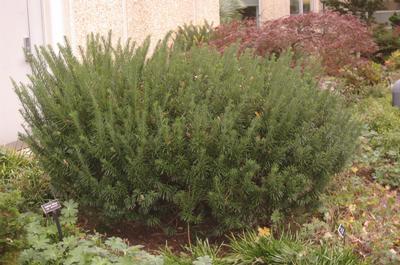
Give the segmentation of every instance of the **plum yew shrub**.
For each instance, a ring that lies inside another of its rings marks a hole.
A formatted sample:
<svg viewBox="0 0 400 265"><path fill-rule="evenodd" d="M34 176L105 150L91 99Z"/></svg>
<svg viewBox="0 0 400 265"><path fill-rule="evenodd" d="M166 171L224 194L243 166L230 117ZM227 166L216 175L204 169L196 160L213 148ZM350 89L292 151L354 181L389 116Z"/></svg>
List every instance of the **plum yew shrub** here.
<svg viewBox="0 0 400 265"><path fill-rule="evenodd" d="M152 55L148 55L148 42L135 50L132 44L112 48L110 39L91 37L78 60L68 45L59 47L60 53L55 53L51 48L41 48L31 61L32 70L31 83L15 85L24 109L23 115L28 126L24 138L51 178L52 184L58 193L73 197L83 205L92 207L105 216L114 219L140 220L149 225L165 226L183 221L191 224L214 223L220 230L242 228L268 221L273 211L289 212L314 202L332 175L340 170L353 151L358 134L358 125L354 123L338 98L326 91L318 91L312 71L289 66L292 60L290 55L267 59L246 52L237 57L237 48L231 48L222 54L210 47L194 47L187 51L176 48L168 48L168 41L159 44Z"/></svg>
<svg viewBox="0 0 400 265"><path fill-rule="evenodd" d="M273 54L279 54L288 49L292 49L298 57L304 55L315 55L321 58L323 66L328 74L338 75L344 66L355 65L365 57L369 57L375 52L377 48L369 31L367 25L352 15L343 15L333 12L327 12L323 13L311 13L299 16L292 16L265 22L258 28L254 21L247 21L241 22L237 21L219 26L214 34L211 44L222 51L234 43L239 43L242 50L249 48L253 49L257 55L266 56Z"/></svg>

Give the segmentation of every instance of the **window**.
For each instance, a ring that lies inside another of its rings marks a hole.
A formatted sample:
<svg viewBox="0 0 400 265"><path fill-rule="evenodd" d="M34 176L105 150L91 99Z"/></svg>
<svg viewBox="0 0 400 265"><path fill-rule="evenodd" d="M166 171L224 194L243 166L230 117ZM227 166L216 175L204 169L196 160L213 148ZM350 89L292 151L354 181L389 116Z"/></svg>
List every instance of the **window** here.
<svg viewBox="0 0 400 265"><path fill-rule="evenodd" d="M257 7L255 6L248 6L241 10L240 11L243 19L257 19Z"/></svg>
<svg viewBox="0 0 400 265"><path fill-rule="evenodd" d="M302 14L308 13L312 11L312 0L291 0L290 3L290 13L291 15Z"/></svg>
<svg viewBox="0 0 400 265"><path fill-rule="evenodd" d="M258 24L259 18L259 0L242 0L243 3L245 7L241 10L242 17L245 19L255 19L257 22Z"/></svg>

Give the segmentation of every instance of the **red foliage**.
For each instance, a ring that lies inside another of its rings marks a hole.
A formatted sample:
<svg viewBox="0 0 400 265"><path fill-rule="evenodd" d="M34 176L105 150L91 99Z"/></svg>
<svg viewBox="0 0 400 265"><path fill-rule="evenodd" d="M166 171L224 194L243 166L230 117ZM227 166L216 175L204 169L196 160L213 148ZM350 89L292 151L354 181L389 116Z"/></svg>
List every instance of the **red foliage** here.
<svg viewBox="0 0 400 265"><path fill-rule="evenodd" d="M377 47L366 25L357 18L351 15L343 15L333 12L326 12L324 13L311 13L304 15L286 17L277 20L267 21L258 28L254 21L236 22L219 26L215 32L215 36L210 43L222 51L231 44L238 42L241 50L248 48L254 49L257 54L263 56L269 55L274 53L279 54L290 47L297 55L315 55L320 56L322 63L328 74L338 74L340 69L346 66L356 64L365 57L369 57L376 51Z"/></svg>

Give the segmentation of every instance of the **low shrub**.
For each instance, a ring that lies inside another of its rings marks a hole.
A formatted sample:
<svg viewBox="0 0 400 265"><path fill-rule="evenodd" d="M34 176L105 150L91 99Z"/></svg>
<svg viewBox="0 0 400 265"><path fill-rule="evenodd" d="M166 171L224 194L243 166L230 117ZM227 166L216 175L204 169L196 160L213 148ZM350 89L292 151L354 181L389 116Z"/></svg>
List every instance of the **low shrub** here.
<svg viewBox="0 0 400 265"><path fill-rule="evenodd" d="M391 54L397 50L400 50L400 26L395 27L391 29L388 28L383 25L373 27L373 34L375 42L378 46L378 50L375 53L374 57L378 62L383 63Z"/></svg>
<svg viewBox="0 0 400 265"><path fill-rule="evenodd" d="M188 53L161 43L149 59L147 53L148 43L136 50L129 45L111 48L111 40L91 36L81 56L81 60L74 56L69 45L61 46L59 55L49 48L41 48L31 61L32 71L31 84L15 85L24 109L23 115L30 128L23 138L51 177L51 182L57 192L76 198L82 205L92 207L108 218L116 220L123 218L142 221L149 225L165 226L180 220L191 224L216 223L219 230L243 228L268 221L272 212L278 209L284 213L314 203L333 173L339 172L353 151L358 134L358 124L350 118L351 114L345 109L338 98L328 92L318 90L314 75L306 68L290 67L292 57L283 53L280 58L263 59L246 52L238 56L235 47L222 54L208 47L193 47Z"/></svg>
<svg viewBox="0 0 400 265"><path fill-rule="evenodd" d="M19 207L22 203L21 195L18 191L10 192L0 192L0 264L14 264L16 261L18 255L18 251L24 246L25 240L25 232L24 227L26 223L23 217L20 212Z"/></svg>
<svg viewBox="0 0 400 265"><path fill-rule="evenodd" d="M334 89L344 96L347 101L353 102L367 97L373 95L379 96L384 94L388 85L389 85L388 78L384 70L383 66L377 63L370 61L366 61L364 62L360 62L358 65L345 67L341 70L340 74L340 78L336 78L336 86Z"/></svg>
<svg viewBox="0 0 400 265"><path fill-rule="evenodd" d="M396 12L395 11L393 15L389 17L389 20L392 26L395 27L400 26L400 14L399 14Z"/></svg>
<svg viewBox="0 0 400 265"><path fill-rule="evenodd" d="M357 65L364 57L368 58L373 55L377 48L366 25L355 17L350 15L341 15L337 13L329 12L322 13L311 13L300 16L292 16L266 22L259 27L253 22L249 21L243 22L235 22L217 27L211 44L215 46L222 51L234 43L239 42L241 49L251 48L255 50L256 54L264 56L268 56L272 54L280 54L289 48L293 50L297 57L313 55L321 58L323 66L328 74L337 75L343 67Z"/></svg>
<svg viewBox="0 0 400 265"><path fill-rule="evenodd" d="M343 68L341 72L341 76L345 79L346 85L351 86L359 87L360 89L364 86L376 85L384 81L384 72L383 67L379 64L369 61L367 62L363 62L353 67L347 67Z"/></svg>
<svg viewBox="0 0 400 265"><path fill-rule="evenodd" d="M23 209L25 210L35 208L46 201L47 199L52 198L49 183L50 181L48 175L45 174L38 164L38 161L29 155L19 154L15 152L0 149L0 191L12 191L17 190L21 192L23 203L21 203Z"/></svg>
<svg viewBox="0 0 400 265"><path fill-rule="evenodd" d="M385 65L391 70L399 70L400 68L400 50L397 50L396 52L395 50L385 62Z"/></svg>

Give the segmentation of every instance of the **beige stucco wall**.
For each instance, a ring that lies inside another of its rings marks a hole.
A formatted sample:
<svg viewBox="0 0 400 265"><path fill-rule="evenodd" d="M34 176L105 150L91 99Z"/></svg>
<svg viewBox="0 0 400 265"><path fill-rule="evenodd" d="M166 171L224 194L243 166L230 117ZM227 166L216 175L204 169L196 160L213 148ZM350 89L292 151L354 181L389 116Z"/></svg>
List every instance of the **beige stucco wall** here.
<svg viewBox="0 0 400 265"><path fill-rule="evenodd" d="M275 19L282 17L287 16L290 14L290 0L259 0L259 5L260 15L261 21L263 21Z"/></svg>
<svg viewBox="0 0 400 265"><path fill-rule="evenodd" d="M290 0L259 0L259 4L260 14L261 21L271 20L287 16L291 15L290 14ZM321 0L311 0L312 2L312 6L313 12L317 12L321 11L323 6L322 5L320 1Z"/></svg>
<svg viewBox="0 0 400 265"><path fill-rule="evenodd" d="M314 12L318 12L323 11L323 6L320 0L314 0Z"/></svg>
<svg viewBox="0 0 400 265"><path fill-rule="evenodd" d="M98 0L94 1L82 0L69 0L70 4L70 38L75 46L85 44L86 35L92 32L104 35L111 29L113 33L114 40L120 38L124 40L131 37L134 41L141 42L151 34L153 46L160 39L162 39L168 31L175 29L180 25L187 23L201 24L206 20L215 24L219 24L219 1L215 0Z"/></svg>
<svg viewBox="0 0 400 265"><path fill-rule="evenodd" d="M75 45L76 44L81 45L85 43L86 37L90 32L99 33L106 36L111 29L116 39L124 36L123 26L124 22L124 12L123 1L117 0L112 1L110 0L98 0L94 1L82 0L70 0L70 31L71 36L69 36Z"/></svg>

